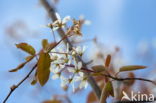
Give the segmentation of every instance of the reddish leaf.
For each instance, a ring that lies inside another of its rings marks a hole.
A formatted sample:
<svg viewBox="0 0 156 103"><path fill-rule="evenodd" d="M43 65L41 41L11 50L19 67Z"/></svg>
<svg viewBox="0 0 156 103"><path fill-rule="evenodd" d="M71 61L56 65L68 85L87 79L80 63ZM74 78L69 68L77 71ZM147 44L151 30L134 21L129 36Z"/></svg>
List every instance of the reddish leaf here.
<svg viewBox="0 0 156 103"><path fill-rule="evenodd" d="M8 71L10 72L15 72L19 70L24 67L27 62L25 62L20 64L14 69L10 70Z"/></svg>
<svg viewBox="0 0 156 103"><path fill-rule="evenodd" d="M105 71L105 67L102 65L94 65L96 66L92 66L92 69L96 72L101 72Z"/></svg>
<svg viewBox="0 0 156 103"><path fill-rule="evenodd" d="M9 70L9 72L15 72L21 69L30 61L35 57L33 56L28 56L27 58L26 56L26 61L18 65L15 69Z"/></svg>
<svg viewBox="0 0 156 103"><path fill-rule="evenodd" d="M55 100L57 99L53 100L49 100L42 102L45 103L63 103L59 100Z"/></svg>
<svg viewBox="0 0 156 103"><path fill-rule="evenodd" d="M124 81L124 83L128 86L130 86L134 84L135 80L129 80L131 81L127 80L129 81ZM131 78L135 78L135 77L134 73L130 72L129 74L128 72L128 77Z"/></svg>
<svg viewBox="0 0 156 103"><path fill-rule="evenodd" d="M87 99L87 103L95 103L97 100L96 96L92 90L88 95Z"/></svg>
<svg viewBox="0 0 156 103"><path fill-rule="evenodd" d="M107 55L105 63L106 68L107 67L109 67L111 60L111 55Z"/></svg>

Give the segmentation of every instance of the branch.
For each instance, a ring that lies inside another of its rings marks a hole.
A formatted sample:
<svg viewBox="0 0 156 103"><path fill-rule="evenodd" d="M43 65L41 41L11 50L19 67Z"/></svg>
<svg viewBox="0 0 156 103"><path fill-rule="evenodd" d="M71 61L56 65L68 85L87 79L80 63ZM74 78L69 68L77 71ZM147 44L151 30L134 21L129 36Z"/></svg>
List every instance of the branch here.
<svg viewBox="0 0 156 103"><path fill-rule="evenodd" d="M28 78L29 78L30 74L34 71L37 65L36 63L32 68L30 72L17 84L10 87L10 91L4 100L3 103L7 103L6 102L11 95L23 82Z"/></svg>
<svg viewBox="0 0 156 103"><path fill-rule="evenodd" d="M53 21L57 20L57 18L55 14L55 10L53 6L50 5L47 1L48 0L40 0L42 5L43 5L46 10L48 14L52 20ZM89 76L88 82L89 82L97 97L100 99L101 93L101 91L93 77ZM60 28L57 30L57 31L61 38L62 37L66 34L65 33L64 30ZM67 39L65 39L64 42L66 45L68 43L69 44L69 48L72 48L73 46L69 40ZM82 59L78 56L77 59L81 61L82 62L84 67L86 67L86 65ZM87 72L86 75L89 75Z"/></svg>
<svg viewBox="0 0 156 103"><path fill-rule="evenodd" d="M110 78L114 80L120 81L133 80L137 80L149 82L155 85L156 85L156 82L148 79L142 78L121 78L115 77L109 74L101 74L101 73L98 75L104 76L108 78ZM81 69L88 72L92 73L96 73L96 72L85 67L82 67ZM69 66L73 67L73 65L67 65L65 66Z"/></svg>
<svg viewBox="0 0 156 103"><path fill-rule="evenodd" d="M156 82L148 79L142 78L122 78L114 77L110 75L102 74L103 76L108 77L114 80L121 81L133 80L137 80L149 82L155 85L156 85Z"/></svg>

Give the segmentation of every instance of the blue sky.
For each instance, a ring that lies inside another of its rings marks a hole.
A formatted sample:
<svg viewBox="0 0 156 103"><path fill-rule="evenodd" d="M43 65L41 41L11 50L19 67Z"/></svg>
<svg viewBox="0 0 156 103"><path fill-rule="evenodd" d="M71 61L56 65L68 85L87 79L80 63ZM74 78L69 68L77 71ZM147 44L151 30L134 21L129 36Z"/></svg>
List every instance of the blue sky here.
<svg viewBox="0 0 156 103"><path fill-rule="evenodd" d="M154 0L70 0L72 1L64 0L60 0L60 3L57 5L58 11L62 17L69 15L76 18L82 14L88 19L92 21L92 25L84 28L83 30L86 35L84 35L84 38L90 37L91 38L97 36L99 40L107 45L114 46L120 46L122 49L125 58L130 64L136 62L141 63L145 62L138 62L139 58L134 60L135 52L137 52L139 43L142 42L150 47L147 48L155 52L156 46L156 31L155 27L156 25L156 1ZM18 64L20 60L15 57L10 48L14 48L14 43L8 45L7 40L5 36L5 28L16 21L19 20L25 21L28 26L33 30L40 32L42 34L49 34L48 29L44 30L39 26L47 23L46 17L46 13L37 0L0 0L0 9L1 13L0 20L1 20L0 27L0 48L1 46L0 55L0 59L1 63L0 68L0 76L1 74L0 80L4 82L0 82L1 87L0 90L0 102L7 93L10 85L19 81L18 77L19 78L21 78L25 75L18 73L11 74L6 72L11 68L14 67ZM9 100L8 103L14 102L18 103L29 100L32 103L36 103L40 102L46 98L47 100L51 95L44 96L45 94L38 97L38 101L33 101L33 99L28 96L34 88L29 86L28 84L24 84L15 92ZM42 35L35 39L28 38L24 40L35 46L39 49L40 40L43 38L48 38L50 35ZM6 76L12 77L6 80ZM19 90L23 89L24 93ZM22 95L18 95L20 92ZM85 101L83 97L83 102ZM144 63L148 65L148 63ZM23 86L26 85L26 87Z"/></svg>

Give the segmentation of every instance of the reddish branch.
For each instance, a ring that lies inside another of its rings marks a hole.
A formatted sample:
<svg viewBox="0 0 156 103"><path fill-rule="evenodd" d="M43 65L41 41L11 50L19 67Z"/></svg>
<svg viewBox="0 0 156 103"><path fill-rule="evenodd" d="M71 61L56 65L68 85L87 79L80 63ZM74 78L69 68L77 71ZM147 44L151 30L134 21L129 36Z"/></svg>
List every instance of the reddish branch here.
<svg viewBox="0 0 156 103"><path fill-rule="evenodd" d="M35 64L31 70L19 83L15 85L11 86L10 91L3 102L3 103L7 103L6 102L10 96L22 83L28 78L29 78L30 74L34 71L37 66L37 64Z"/></svg>
<svg viewBox="0 0 156 103"><path fill-rule="evenodd" d="M148 79L142 78L123 78L115 77L109 74L107 74L99 73L99 76L104 76L104 77L112 79L118 81L124 81L137 80L149 82L155 85L156 85L156 82ZM88 72L93 73L98 73L92 70L84 67L83 67L81 69ZM65 65L68 67L76 67L73 65Z"/></svg>

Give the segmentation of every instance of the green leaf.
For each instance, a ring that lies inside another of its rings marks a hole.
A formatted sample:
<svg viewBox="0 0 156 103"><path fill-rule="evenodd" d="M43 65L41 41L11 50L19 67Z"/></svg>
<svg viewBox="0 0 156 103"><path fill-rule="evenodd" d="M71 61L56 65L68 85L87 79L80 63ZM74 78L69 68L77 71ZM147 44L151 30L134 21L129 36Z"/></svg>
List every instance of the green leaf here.
<svg viewBox="0 0 156 103"><path fill-rule="evenodd" d="M36 52L34 48L30 45L26 43L19 43L21 44L16 44L16 47L32 55L35 55Z"/></svg>
<svg viewBox="0 0 156 103"><path fill-rule="evenodd" d="M112 96L114 97L114 92L112 83L110 81L106 83L104 89L103 87L102 93L100 99L100 103L106 103L106 101L107 97L111 95Z"/></svg>
<svg viewBox="0 0 156 103"><path fill-rule="evenodd" d="M131 71L141 69L145 69L146 67L147 66L134 65L128 65L130 66L125 66L121 67L119 71L121 72L126 71Z"/></svg>
<svg viewBox="0 0 156 103"><path fill-rule="evenodd" d="M105 63L106 68L107 67L109 67L111 60L111 55L107 55Z"/></svg>
<svg viewBox="0 0 156 103"><path fill-rule="evenodd" d="M102 65L94 65L96 66L92 66L92 69L96 72L101 72L105 71L105 67Z"/></svg>
<svg viewBox="0 0 156 103"><path fill-rule="evenodd" d="M37 66L37 75L39 82L41 85L42 86L44 86L46 82L47 82L49 78L50 72L49 67L50 69L50 64L51 60L49 55L50 54L46 53L41 52L39 58Z"/></svg>

